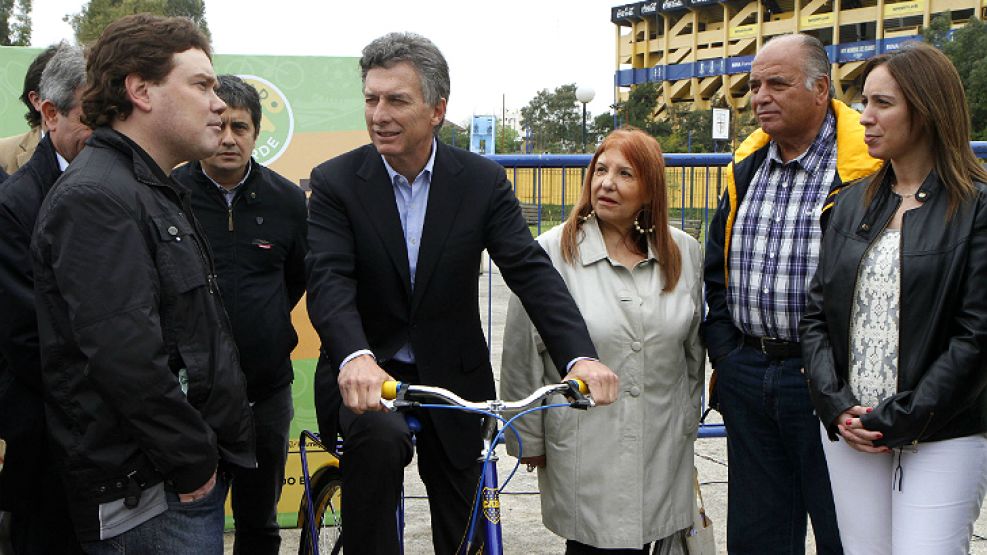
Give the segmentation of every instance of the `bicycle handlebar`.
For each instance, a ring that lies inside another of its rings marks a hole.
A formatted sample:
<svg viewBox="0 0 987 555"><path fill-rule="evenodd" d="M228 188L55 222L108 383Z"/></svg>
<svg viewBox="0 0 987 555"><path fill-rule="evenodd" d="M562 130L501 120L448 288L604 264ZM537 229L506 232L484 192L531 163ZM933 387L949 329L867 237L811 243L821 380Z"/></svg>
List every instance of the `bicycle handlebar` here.
<svg viewBox="0 0 987 555"><path fill-rule="evenodd" d="M396 381L386 381L382 384L381 397L387 400L395 401L395 406L405 406L417 404L414 399L432 399L451 405L470 409L500 412L507 410L520 410L540 400L557 393L562 394L572 399L571 407L585 409L596 404L584 395L589 392L588 387L582 380L574 379L566 382L541 387L525 398L517 401L507 402L498 399L478 402L468 401L445 388L430 386L408 384Z"/></svg>

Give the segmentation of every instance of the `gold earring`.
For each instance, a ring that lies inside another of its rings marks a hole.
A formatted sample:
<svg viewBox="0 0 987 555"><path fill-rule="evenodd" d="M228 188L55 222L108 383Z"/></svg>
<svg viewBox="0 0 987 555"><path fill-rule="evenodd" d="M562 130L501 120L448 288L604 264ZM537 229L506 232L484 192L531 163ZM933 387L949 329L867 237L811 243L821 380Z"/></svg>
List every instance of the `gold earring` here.
<svg viewBox="0 0 987 555"><path fill-rule="evenodd" d="M644 235L652 233L655 231L655 227L653 224L648 228L642 228L639 222L642 213L649 212L649 210L645 209L641 209L637 214L634 221L634 228L639 234Z"/></svg>

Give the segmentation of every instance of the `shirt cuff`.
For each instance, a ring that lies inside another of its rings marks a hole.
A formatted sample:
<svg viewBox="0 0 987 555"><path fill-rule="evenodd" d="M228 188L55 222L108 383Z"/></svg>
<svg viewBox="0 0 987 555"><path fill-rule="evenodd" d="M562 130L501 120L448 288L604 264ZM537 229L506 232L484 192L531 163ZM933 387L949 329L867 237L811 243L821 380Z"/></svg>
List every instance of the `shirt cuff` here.
<svg viewBox="0 0 987 555"><path fill-rule="evenodd" d="M364 355L368 355L372 357L376 360L376 358L372 352L368 349L363 349L354 352L343 359L339 367L340 370L349 362L355 358Z"/></svg>
<svg viewBox="0 0 987 555"><path fill-rule="evenodd" d="M591 357L576 357L569 362L566 367L566 373L571 372L573 366L578 362L585 360L594 361L598 362L598 359Z"/></svg>

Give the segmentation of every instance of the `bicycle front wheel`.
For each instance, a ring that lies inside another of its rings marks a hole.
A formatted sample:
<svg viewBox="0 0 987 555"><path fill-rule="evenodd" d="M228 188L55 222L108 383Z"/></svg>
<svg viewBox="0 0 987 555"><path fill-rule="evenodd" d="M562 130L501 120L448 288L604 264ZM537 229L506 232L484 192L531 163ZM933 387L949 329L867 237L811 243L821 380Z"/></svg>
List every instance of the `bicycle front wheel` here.
<svg viewBox="0 0 987 555"><path fill-rule="evenodd" d="M342 482L338 477L329 480L322 486L313 499L315 524L317 528L318 544L318 555L337 555L343 553L342 544L342 517L341 504ZM306 539L307 543L311 543L311 539ZM315 552L310 547L310 553Z"/></svg>

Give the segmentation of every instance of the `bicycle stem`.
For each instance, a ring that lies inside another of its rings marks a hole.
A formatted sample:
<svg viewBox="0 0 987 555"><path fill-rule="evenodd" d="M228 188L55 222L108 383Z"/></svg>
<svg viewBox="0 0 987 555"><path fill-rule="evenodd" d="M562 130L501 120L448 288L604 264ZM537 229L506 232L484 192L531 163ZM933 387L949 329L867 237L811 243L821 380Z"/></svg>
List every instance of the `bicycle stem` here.
<svg viewBox="0 0 987 555"><path fill-rule="evenodd" d="M498 420L491 416L484 416L483 419L481 436L483 443L483 449L480 455L480 461L482 461L487 457L488 451L490 454L490 460L494 461L498 460L494 451L496 446L493 442L499 430Z"/></svg>

